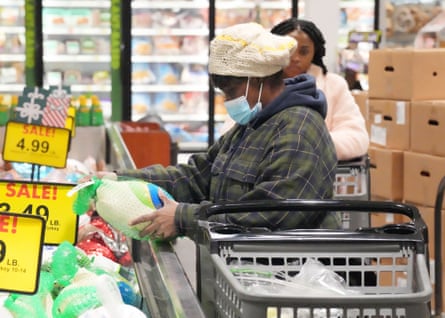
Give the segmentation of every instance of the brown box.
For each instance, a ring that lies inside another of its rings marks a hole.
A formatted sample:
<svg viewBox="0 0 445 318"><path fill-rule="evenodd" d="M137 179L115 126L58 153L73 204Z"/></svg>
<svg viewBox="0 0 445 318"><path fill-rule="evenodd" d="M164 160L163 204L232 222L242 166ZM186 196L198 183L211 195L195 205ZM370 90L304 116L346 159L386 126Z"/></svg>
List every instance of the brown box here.
<svg viewBox="0 0 445 318"><path fill-rule="evenodd" d="M403 199L403 160L404 158L403 151L386 149L373 147L372 146L368 148L368 153L370 160L370 172L371 196L376 196L385 199L400 201Z"/></svg>
<svg viewBox="0 0 445 318"><path fill-rule="evenodd" d="M369 85L369 98L374 98L399 100L420 100L445 99L445 72L443 72L443 65L445 65L445 49L440 48L432 49L392 48L383 48L370 51L368 75Z"/></svg>
<svg viewBox="0 0 445 318"><path fill-rule="evenodd" d="M366 91L352 91L351 93L354 98L355 101L359 107L361 113L366 121L368 121L368 92Z"/></svg>
<svg viewBox="0 0 445 318"><path fill-rule="evenodd" d="M400 150L408 150L410 143L409 137L410 115L410 102L406 101L398 101L378 99L368 99L369 111L368 130L370 134L370 145L384 148Z"/></svg>
<svg viewBox="0 0 445 318"><path fill-rule="evenodd" d="M445 157L434 156L415 152L405 151L404 154L404 170L403 172L404 176L403 181L404 201L426 206L431 207L435 206L436 197L439 184L443 177L445 177ZM441 208L445 207L445 201Z"/></svg>
<svg viewBox="0 0 445 318"><path fill-rule="evenodd" d="M437 100L433 101L417 101L411 103L411 113L410 136L410 151L417 152L440 156L445 156L445 144L444 140L445 132L445 100Z"/></svg>

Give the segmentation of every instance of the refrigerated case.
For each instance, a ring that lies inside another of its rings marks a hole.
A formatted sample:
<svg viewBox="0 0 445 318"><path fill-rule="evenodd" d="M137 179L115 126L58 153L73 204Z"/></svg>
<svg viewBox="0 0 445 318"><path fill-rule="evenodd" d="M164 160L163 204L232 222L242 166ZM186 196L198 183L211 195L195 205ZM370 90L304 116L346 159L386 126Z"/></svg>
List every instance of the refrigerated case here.
<svg viewBox="0 0 445 318"><path fill-rule="evenodd" d="M209 34L208 19L209 3L205 1L143 1L133 0L132 5L132 28L131 32L132 62L131 76L132 108L132 121L142 120L146 116L151 114L160 116L165 128L170 132L176 142L206 142L207 133L208 113L208 92L209 88L207 72L207 55Z"/></svg>
<svg viewBox="0 0 445 318"><path fill-rule="evenodd" d="M131 78L131 119L135 121L144 119L151 115L157 115L171 135L173 140L179 143L179 151L183 152L204 150L219 136L218 129L226 117L226 113L222 97L214 92L209 82L207 71L209 41L219 29L237 23L256 21L268 28L283 19L291 16L294 5L290 0L254 1L237 1L229 0L207 1L198 0L186 1L152 1L132 0L131 5L132 15L131 38L132 55Z"/></svg>
<svg viewBox="0 0 445 318"><path fill-rule="evenodd" d="M24 0L2 0L0 4L0 95L16 95L22 91L25 84L25 17Z"/></svg>
<svg viewBox="0 0 445 318"><path fill-rule="evenodd" d="M50 85L62 85L69 86L73 97L96 95L100 100L106 117L110 117L111 107L111 29L110 25L111 15L111 0L80 0L76 1L62 0L42 0L43 72L43 84L46 88Z"/></svg>

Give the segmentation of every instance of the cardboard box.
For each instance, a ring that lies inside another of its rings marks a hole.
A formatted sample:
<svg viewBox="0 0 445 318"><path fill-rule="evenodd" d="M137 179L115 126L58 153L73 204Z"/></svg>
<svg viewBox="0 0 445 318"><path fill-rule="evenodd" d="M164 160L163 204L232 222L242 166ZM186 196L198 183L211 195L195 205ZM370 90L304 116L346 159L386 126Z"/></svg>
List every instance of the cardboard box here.
<svg viewBox="0 0 445 318"><path fill-rule="evenodd" d="M403 186L404 196L404 201L426 206L431 207L435 206L439 183L445 176L445 157L434 156L430 155L407 151L405 151L404 154ZM445 206L445 199L442 207L443 209Z"/></svg>
<svg viewBox="0 0 445 318"><path fill-rule="evenodd" d="M352 96L353 96L355 101L359 107L361 113L366 121L368 121L368 92L366 91L360 91L354 90L356 91L351 91Z"/></svg>
<svg viewBox="0 0 445 318"><path fill-rule="evenodd" d="M403 199L403 162L404 156L403 151L378 148L369 146L368 153L370 160L370 172L371 196L376 196L385 199L400 201Z"/></svg>
<svg viewBox="0 0 445 318"><path fill-rule="evenodd" d="M383 48L370 51L368 72L369 88L369 98L374 98L400 100L420 100L445 99L445 72L442 71L445 64L445 49L441 48L431 49L395 48Z"/></svg>
<svg viewBox="0 0 445 318"><path fill-rule="evenodd" d="M400 150L409 150L410 142L409 137L410 115L410 102L406 101L398 101L378 99L368 99L369 113L368 129L370 136L370 145L384 148Z"/></svg>
<svg viewBox="0 0 445 318"><path fill-rule="evenodd" d="M445 100L438 100L434 101L417 101L411 103L411 113L410 136L410 151L417 152L440 156L445 156L445 144L444 140L445 132Z"/></svg>

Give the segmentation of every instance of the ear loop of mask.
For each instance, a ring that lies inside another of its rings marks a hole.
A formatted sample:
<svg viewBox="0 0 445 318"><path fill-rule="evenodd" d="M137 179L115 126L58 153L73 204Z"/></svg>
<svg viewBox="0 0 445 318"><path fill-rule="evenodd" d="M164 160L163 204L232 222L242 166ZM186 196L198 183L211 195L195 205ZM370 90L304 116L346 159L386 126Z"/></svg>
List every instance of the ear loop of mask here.
<svg viewBox="0 0 445 318"><path fill-rule="evenodd" d="M260 102L262 93L263 85L263 80L260 85L258 98L257 103L258 105ZM246 100L248 96L249 87L250 83L250 77L248 77L246 88L245 94Z"/></svg>
<svg viewBox="0 0 445 318"><path fill-rule="evenodd" d="M245 94L246 100L248 96L248 92L250 83L250 78L249 76L247 81Z"/></svg>
<svg viewBox="0 0 445 318"><path fill-rule="evenodd" d="M260 102L261 97L262 93L263 86L263 82L261 82L260 86L258 99L257 104L261 103Z"/></svg>

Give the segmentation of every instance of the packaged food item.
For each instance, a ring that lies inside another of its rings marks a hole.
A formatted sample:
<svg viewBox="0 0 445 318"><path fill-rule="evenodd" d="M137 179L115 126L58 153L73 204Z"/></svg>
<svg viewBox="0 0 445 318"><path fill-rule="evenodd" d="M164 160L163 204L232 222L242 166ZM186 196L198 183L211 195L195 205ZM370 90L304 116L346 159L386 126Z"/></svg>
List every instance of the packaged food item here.
<svg viewBox="0 0 445 318"><path fill-rule="evenodd" d="M139 239L145 239L139 236L139 232L147 226L146 222L130 227L129 222L137 217L151 213L164 206L159 196L159 191L163 191L168 198L172 196L155 184L136 179L121 180L101 179L93 177L91 181L86 182L75 187L70 191L69 195L79 192L73 204L73 211L80 215L86 213L90 208L91 199L93 200L96 211L102 218L117 230L121 232L128 237Z"/></svg>
<svg viewBox="0 0 445 318"><path fill-rule="evenodd" d="M132 80L134 84L146 84L153 83L157 80L155 75L148 64L144 63L134 63L132 67Z"/></svg>
<svg viewBox="0 0 445 318"><path fill-rule="evenodd" d="M180 38L176 36L164 36L160 35L155 37L153 42L154 44L154 52L157 54L167 54L172 55L179 54L181 45L180 42Z"/></svg>
<svg viewBox="0 0 445 318"><path fill-rule="evenodd" d="M143 115L150 111L151 103L151 95L147 93L134 93L136 94L132 94L132 110L134 114L139 115Z"/></svg>
<svg viewBox="0 0 445 318"><path fill-rule="evenodd" d="M82 39L80 44L81 48L81 50L80 50L82 54L93 54L95 53L96 45L95 40L92 38L89 37Z"/></svg>
<svg viewBox="0 0 445 318"><path fill-rule="evenodd" d="M153 46L150 40L148 39L133 39L132 42L132 50L134 55L144 56L145 55L149 55L153 53Z"/></svg>
<svg viewBox="0 0 445 318"><path fill-rule="evenodd" d="M174 113L178 112L180 104L180 97L179 93L173 92L164 92L162 93L158 93L154 94L154 99L153 104L155 109L160 113Z"/></svg>
<svg viewBox="0 0 445 318"><path fill-rule="evenodd" d="M170 63L161 63L157 65L156 74L156 78L158 83L161 84L173 85L179 83L179 71L175 65Z"/></svg>
<svg viewBox="0 0 445 318"><path fill-rule="evenodd" d="M103 70L99 70L101 71L95 71L93 74L93 83L98 84L109 84L111 81L111 76L109 71Z"/></svg>

